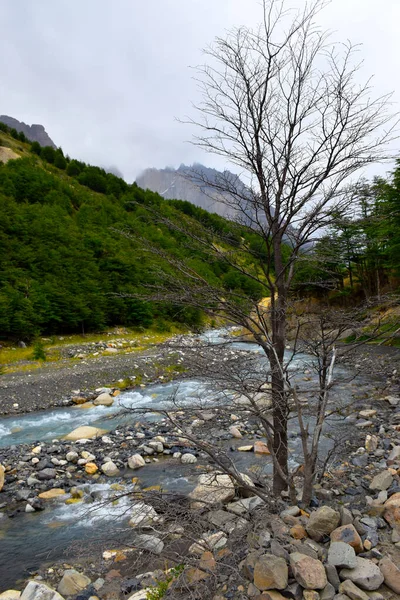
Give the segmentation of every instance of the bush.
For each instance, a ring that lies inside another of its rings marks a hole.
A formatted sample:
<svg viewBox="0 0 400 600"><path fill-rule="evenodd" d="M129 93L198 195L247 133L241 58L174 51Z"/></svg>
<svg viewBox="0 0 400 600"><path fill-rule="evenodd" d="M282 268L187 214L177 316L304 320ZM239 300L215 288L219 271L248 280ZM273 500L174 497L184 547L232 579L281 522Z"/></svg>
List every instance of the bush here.
<svg viewBox="0 0 400 600"><path fill-rule="evenodd" d="M35 360L46 361L46 355L45 348L43 343L39 338L34 344L33 348L32 359Z"/></svg>

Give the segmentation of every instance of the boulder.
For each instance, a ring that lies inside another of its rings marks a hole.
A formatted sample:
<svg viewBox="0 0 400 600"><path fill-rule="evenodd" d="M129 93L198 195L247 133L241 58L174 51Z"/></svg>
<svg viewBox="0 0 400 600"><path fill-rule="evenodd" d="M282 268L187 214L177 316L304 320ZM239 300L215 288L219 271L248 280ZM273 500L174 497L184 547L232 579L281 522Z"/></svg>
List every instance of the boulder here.
<svg viewBox="0 0 400 600"><path fill-rule="evenodd" d="M328 563L336 567L343 568L355 568L357 564L356 556L354 548L348 544L344 542L332 542L329 549L328 556Z"/></svg>
<svg viewBox="0 0 400 600"><path fill-rule="evenodd" d="M395 446L391 451L387 459L387 463L390 467L393 463L400 462L400 446Z"/></svg>
<svg viewBox="0 0 400 600"><path fill-rule="evenodd" d="M137 548L146 550L155 554L161 554L164 547L164 543L160 539L155 536L151 535L142 534L137 536L134 540L134 544Z"/></svg>
<svg viewBox="0 0 400 600"><path fill-rule="evenodd" d="M331 542L343 542L350 545L355 549L356 553L363 552L363 544L360 536L355 528L352 524L339 527L330 533Z"/></svg>
<svg viewBox="0 0 400 600"><path fill-rule="evenodd" d="M135 470L145 466L145 461L140 454L135 454L128 458L128 465L130 469Z"/></svg>
<svg viewBox="0 0 400 600"><path fill-rule="evenodd" d="M395 529L400 533L400 492L397 492L390 497L384 504L384 513L383 515L386 521Z"/></svg>
<svg viewBox="0 0 400 600"><path fill-rule="evenodd" d="M293 575L296 580L303 588L311 590L321 590L325 588L328 583L325 570L323 565L320 561L298 552L290 554L290 563L293 573Z"/></svg>
<svg viewBox="0 0 400 600"><path fill-rule="evenodd" d="M1 463L0 465L0 490L1 492L4 486L5 476L5 468Z"/></svg>
<svg viewBox="0 0 400 600"><path fill-rule="evenodd" d="M269 455L270 455L270 452L268 447L266 443L262 441L258 440L254 443L254 453Z"/></svg>
<svg viewBox="0 0 400 600"><path fill-rule="evenodd" d="M266 554L261 556L260 556L254 567L254 585L260 590L282 590L286 588L288 584L288 568L285 560L270 554Z"/></svg>
<svg viewBox="0 0 400 600"><path fill-rule="evenodd" d="M54 479L57 477L57 472L55 469L51 468L45 468L43 469L37 473L37 478L42 481L44 481Z"/></svg>
<svg viewBox="0 0 400 600"><path fill-rule="evenodd" d="M54 488L47 491L38 494L38 497L42 499L48 500L56 498L65 495L65 490L60 488Z"/></svg>
<svg viewBox="0 0 400 600"><path fill-rule="evenodd" d="M108 461L101 466L101 469L104 474L109 477L117 476L120 472L117 466L114 462L110 461Z"/></svg>
<svg viewBox="0 0 400 600"><path fill-rule="evenodd" d="M389 470L385 470L374 477L371 482L369 488L373 490L383 491L388 489L391 485L393 481L393 477Z"/></svg>
<svg viewBox="0 0 400 600"><path fill-rule="evenodd" d="M20 600L64 600L62 596L56 591L45 584L41 582L30 580L20 596Z"/></svg>
<svg viewBox="0 0 400 600"><path fill-rule="evenodd" d="M322 540L325 535L328 535L337 528L340 521L340 513L327 506L324 506L311 513L306 529L309 536L316 541Z"/></svg>
<svg viewBox="0 0 400 600"><path fill-rule="evenodd" d="M324 589L320 592L320 599L323 600L333 600L336 594L336 590L332 584L328 582Z"/></svg>
<svg viewBox="0 0 400 600"><path fill-rule="evenodd" d="M137 502L132 508L131 517L129 521L129 525L134 528L147 526L151 524L156 520L158 516L156 512L152 506L148 505L143 502Z"/></svg>
<svg viewBox="0 0 400 600"><path fill-rule="evenodd" d="M93 462L89 462L87 463L86 463L84 468L86 473L90 475L91 475L95 474L98 470L98 466L94 463Z"/></svg>
<svg viewBox="0 0 400 600"><path fill-rule="evenodd" d="M346 595L352 600L369 600L369 596L359 588L350 580L346 580L340 584L339 588L339 592Z"/></svg>
<svg viewBox="0 0 400 600"><path fill-rule="evenodd" d="M16 590L12 590L10 589L0 593L0 600L19 600L20 596L21 596L21 592Z"/></svg>
<svg viewBox="0 0 400 600"><path fill-rule="evenodd" d="M104 435L105 431L95 427L89 426L82 426L75 429L66 436L65 437L66 440L75 441L83 439L90 439Z"/></svg>
<svg viewBox="0 0 400 600"><path fill-rule="evenodd" d="M202 508L207 505L212 506L221 503L226 503L233 499L235 495L235 488L231 479L228 475L219 473L202 474L198 479L198 484L188 496L190 500L192 500L191 508Z"/></svg>
<svg viewBox="0 0 400 600"><path fill-rule="evenodd" d="M232 436L234 438L238 439L242 438L242 435L237 427L233 426L229 427L229 432Z"/></svg>
<svg viewBox="0 0 400 600"><path fill-rule="evenodd" d="M190 453L186 453L181 456L181 463L184 464L193 464L197 463L197 457Z"/></svg>
<svg viewBox="0 0 400 600"><path fill-rule="evenodd" d="M387 587L388 587L397 594L400 594L400 569L389 557L385 557L379 561L379 567L384 577L384 581Z"/></svg>
<svg viewBox="0 0 400 600"><path fill-rule="evenodd" d="M384 581L384 577L377 565L370 560L359 557L357 557L357 566L352 569L344 569L339 573L342 580L348 579L364 590L372 591L377 590Z"/></svg>
<svg viewBox="0 0 400 600"><path fill-rule="evenodd" d="M62 578L56 590L61 594L65 596L76 596L80 592L86 588L91 582L89 578L83 574L73 569L67 569L64 573Z"/></svg>
<svg viewBox="0 0 400 600"><path fill-rule="evenodd" d="M94 405L98 406L99 405L106 406L110 406L114 403L114 398L108 393L101 393L93 402Z"/></svg>

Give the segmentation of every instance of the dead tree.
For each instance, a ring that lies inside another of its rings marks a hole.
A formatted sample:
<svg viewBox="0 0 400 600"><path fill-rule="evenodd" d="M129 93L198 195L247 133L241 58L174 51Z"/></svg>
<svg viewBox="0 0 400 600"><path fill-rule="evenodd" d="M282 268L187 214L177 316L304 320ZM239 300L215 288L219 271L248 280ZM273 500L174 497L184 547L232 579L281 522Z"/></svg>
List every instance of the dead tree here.
<svg viewBox="0 0 400 600"><path fill-rule="evenodd" d="M256 30L243 27L230 32L206 50L207 63L196 70L202 99L196 108L198 117L188 119L189 124L199 127L200 133L194 143L207 151L221 156L240 173L241 180L226 173L211 181L201 171L193 172L193 179L235 210L237 222L249 229L258 241L254 245L243 240L240 248L232 250L214 233L195 230L183 220L180 224L163 222L177 231L182 231L204 254L204 260L218 260L237 271L240 275L260 285L270 304L264 307L259 301L209 283L196 268L158 249L152 249L175 270L175 275L171 277L161 268L153 299L169 300L177 304L197 306L211 314L224 316L228 321L245 327L264 351L270 364L273 411L274 491L277 495L288 487L288 406L290 391L287 386L287 368L284 357L287 334L288 307L292 282L298 259L338 212L342 212L352 200L352 182L357 171L369 164L388 159L387 145L395 136L395 121L390 111L390 95L373 97L369 80L360 84L359 65L356 59L358 48L349 43L335 46L316 24L317 13L326 5L325 0L314 0L297 14L286 10L284 0L264 0L262 22Z"/></svg>

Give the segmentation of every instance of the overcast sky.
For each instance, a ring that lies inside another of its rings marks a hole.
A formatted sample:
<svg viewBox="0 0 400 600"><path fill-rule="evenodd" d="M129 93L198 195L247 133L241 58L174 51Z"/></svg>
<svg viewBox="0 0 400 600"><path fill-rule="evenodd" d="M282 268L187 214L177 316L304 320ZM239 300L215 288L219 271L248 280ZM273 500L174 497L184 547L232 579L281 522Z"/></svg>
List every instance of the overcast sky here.
<svg viewBox="0 0 400 600"><path fill-rule="evenodd" d="M145 168L171 166L198 161L210 166L222 167L220 160L205 154L188 143L192 134L190 127L179 124L175 119L189 113L197 92L189 66L202 62L201 49L226 30L236 25L255 25L260 19L260 0L0 0L0 86L0 113L12 116L29 124L40 123L44 125L51 138L71 156L102 166L117 166L130 182ZM400 20L400 0L333 0L320 16L321 26L335 31L334 38L363 44L364 73L375 75L374 83L377 93L395 91L394 98L400 107L400 38L398 31ZM292 4L304 5L304 0L291 0Z"/></svg>

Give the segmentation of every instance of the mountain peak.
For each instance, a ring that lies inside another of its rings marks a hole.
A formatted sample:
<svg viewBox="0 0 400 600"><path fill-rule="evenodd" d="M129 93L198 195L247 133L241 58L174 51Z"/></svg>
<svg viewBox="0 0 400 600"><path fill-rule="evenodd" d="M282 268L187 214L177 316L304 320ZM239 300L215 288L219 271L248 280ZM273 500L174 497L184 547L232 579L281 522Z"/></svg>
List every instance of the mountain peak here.
<svg viewBox="0 0 400 600"><path fill-rule="evenodd" d="M28 140L38 142L42 146L50 146L56 149L56 146L52 140L47 133L43 125L39 124L35 124L29 125L14 118L9 116L4 115L0 115L0 122L4 123L11 128L15 129L19 132L23 132Z"/></svg>

